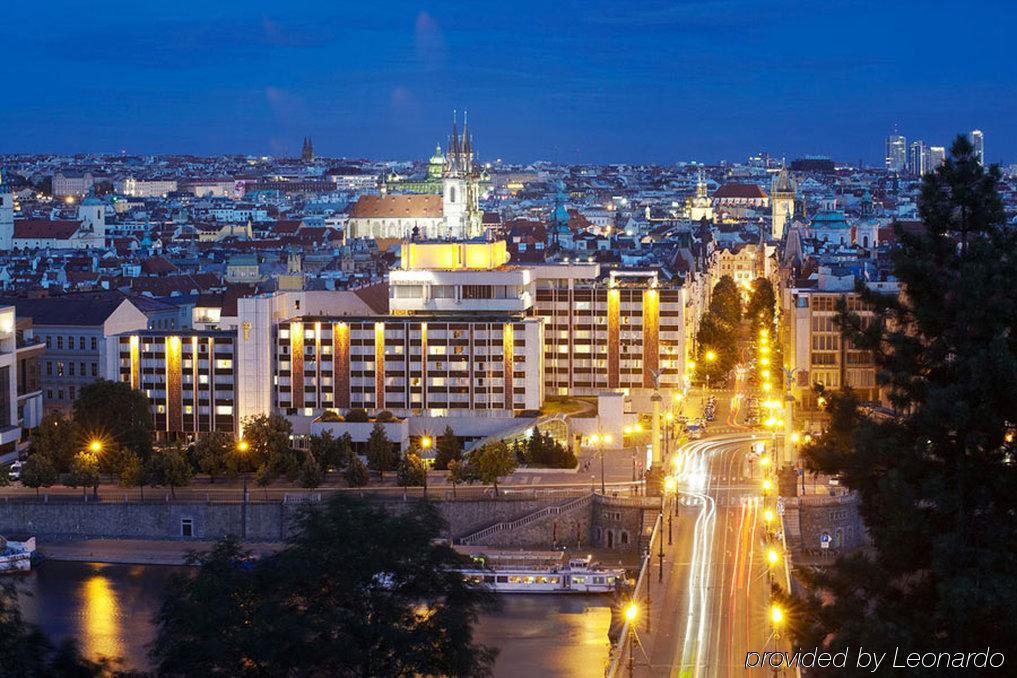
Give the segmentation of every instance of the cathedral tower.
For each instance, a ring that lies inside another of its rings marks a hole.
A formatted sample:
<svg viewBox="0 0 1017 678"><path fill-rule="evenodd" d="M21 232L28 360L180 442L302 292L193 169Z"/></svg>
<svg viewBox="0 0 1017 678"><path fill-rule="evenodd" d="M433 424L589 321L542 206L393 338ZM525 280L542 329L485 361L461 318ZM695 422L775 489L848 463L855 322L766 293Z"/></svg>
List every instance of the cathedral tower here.
<svg viewBox="0 0 1017 678"><path fill-rule="evenodd" d="M772 184L770 197L772 214L772 227L771 234L773 239L780 241L786 228L791 222L795 212L796 184L793 177L785 166L780 171L775 177Z"/></svg>
<svg viewBox="0 0 1017 678"><path fill-rule="evenodd" d="M7 251L13 249L14 222L13 213L13 194L10 188L5 182L3 174L0 174L0 250Z"/></svg>

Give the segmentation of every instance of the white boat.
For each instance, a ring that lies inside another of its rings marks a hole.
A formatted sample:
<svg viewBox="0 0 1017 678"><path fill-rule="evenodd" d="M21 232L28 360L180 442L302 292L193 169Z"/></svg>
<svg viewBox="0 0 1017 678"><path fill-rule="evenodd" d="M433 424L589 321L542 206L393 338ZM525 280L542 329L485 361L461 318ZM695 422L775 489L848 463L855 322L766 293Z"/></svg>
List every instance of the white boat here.
<svg viewBox="0 0 1017 678"><path fill-rule="evenodd" d="M624 568L603 568L593 563L590 557L570 559L564 566L547 567L516 565L500 567L489 567L465 568L460 571L466 580L478 584L484 584L497 593L574 593L589 594L612 593L627 583L627 577Z"/></svg>
<svg viewBox="0 0 1017 678"><path fill-rule="evenodd" d="M22 542L16 541L10 541L0 537L0 574L27 572L31 569L31 558L36 549L36 541L34 537Z"/></svg>

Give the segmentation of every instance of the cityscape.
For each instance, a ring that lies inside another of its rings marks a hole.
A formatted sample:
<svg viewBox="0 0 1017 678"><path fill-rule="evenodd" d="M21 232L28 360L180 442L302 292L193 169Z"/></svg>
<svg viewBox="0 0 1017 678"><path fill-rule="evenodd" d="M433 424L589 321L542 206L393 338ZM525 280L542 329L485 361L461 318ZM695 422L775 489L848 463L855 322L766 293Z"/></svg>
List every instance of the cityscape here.
<svg viewBox="0 0 1017 678"><path fill-rule="evenodd" d="M653 677L1015 674L1017 569L1017 292L1010 281L1017 256L1017 157L1007 92L997 105L978 93L1013 82L994 45L1001 29L987 26L985 53L930 54L901 93L888 86L908 45L884 45L869 8L815 9L816 31L841 18L870 54L848 66L810 38L788 47L763 3L641 3L572 9L574 22L524 2L535 23L503 9L424 9L396 1L390 18L366 7L220 8L127 8L116 18L68 4L49 36L13 35L13 48L25 57L19 93L0 109L0 482L0 676L452 676ZM781 43L756 54L730 113L702 107L751 45ZM797 96L779 106L755 90L782 91L792 78L815 90L814 108ZM756 97L758 117L793 106L785 125L753 124L739 97ZM71 56L58 40L91 30L104 37ZM673 121L604 96L608 88L638 107L656 97ZM982 70L941 95L966 58ZM60 103L32 76L45 71L64 86ZM923 85L940 96L938 109L910 104ZM843 80L842 110L831 114L830 78ZM679 84L651 55L675 56ZM934 7L914 27L950 20ZM858 86L876 62L885 75Z"/></svg>

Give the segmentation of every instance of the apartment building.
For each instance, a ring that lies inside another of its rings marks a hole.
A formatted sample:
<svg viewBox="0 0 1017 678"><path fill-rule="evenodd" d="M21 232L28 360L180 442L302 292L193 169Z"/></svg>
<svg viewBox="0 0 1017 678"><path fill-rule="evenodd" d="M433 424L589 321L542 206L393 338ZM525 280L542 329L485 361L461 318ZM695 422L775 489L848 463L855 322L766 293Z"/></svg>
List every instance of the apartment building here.
<svg viewBox="0 0 1017 678"><path fill-rule="evenodd" d="M27 319L17 319L14 306L0 307L0 463L12 462L27 448L32 430L38 426L42 417L42 392L39 386L39 357L45 352L45 347L34 335L31 321Z"/></svg>

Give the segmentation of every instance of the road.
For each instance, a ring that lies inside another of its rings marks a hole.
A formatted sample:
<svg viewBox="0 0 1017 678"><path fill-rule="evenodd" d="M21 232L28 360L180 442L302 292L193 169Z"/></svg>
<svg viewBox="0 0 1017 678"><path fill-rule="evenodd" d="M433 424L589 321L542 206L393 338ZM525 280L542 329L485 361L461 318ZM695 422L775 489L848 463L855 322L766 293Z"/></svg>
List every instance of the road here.
<svg viewBox="0 0 1017 678"><path fill-rule="evenodd" d="M739 676L744 674L746 653L777 649L769 619L769 571L759 472L747 462L752 443L767 439L768 435L739 425L741 399L737 390L718 394L718 414L722 416L721 432L686 444L677 450L674 463L679 482L676 512L671 506L669 520L675 520L672 546L665 545L664 580L658 584L657 562L652 569L651 588L650 630L639 630L641 649L636 652L636 676Z"/></svg>

